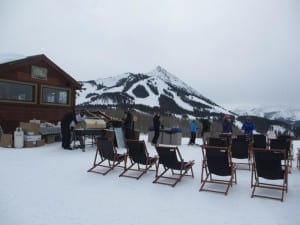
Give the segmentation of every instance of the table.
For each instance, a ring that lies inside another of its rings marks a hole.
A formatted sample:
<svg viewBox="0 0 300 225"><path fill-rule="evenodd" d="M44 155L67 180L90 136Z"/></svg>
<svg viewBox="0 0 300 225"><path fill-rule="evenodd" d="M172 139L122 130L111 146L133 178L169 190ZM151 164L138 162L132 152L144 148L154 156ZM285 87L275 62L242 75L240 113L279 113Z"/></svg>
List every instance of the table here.
<svg viewBox="0 0 300 225"><path fill-rule="evenodd" d="M101 128L98 129L74 129L72 137L73 141L73 149L76 148L76 140L78 140L82 139L82 142L84 142L80 144L84 146L81 146L83 150L84 151L86 143L85 144L87 135L92 137L92 143L89 144L92 145L96 143L94 141L96 136L100 136L101 137L105 136L106 130L107 129Z"/></svg>

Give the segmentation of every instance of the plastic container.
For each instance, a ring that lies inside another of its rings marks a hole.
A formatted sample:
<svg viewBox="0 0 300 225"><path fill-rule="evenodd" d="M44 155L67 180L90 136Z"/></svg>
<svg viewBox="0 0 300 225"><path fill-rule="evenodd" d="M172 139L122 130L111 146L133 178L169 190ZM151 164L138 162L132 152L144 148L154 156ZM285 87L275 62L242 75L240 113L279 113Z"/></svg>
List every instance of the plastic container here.
<svg viewBox="0 0 300 225"><path fill-rule="evenodd" d="M16 130L15 132L14 130L14 147L17 148L23 148L24 146L24 133L21 127L17 127Z"/></svg>

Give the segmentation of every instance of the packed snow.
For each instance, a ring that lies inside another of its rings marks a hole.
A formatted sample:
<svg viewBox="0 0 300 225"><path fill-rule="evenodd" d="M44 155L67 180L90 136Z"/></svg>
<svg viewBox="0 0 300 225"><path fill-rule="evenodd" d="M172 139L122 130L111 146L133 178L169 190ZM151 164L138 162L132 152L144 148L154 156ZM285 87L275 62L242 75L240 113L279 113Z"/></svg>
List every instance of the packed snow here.
<svg viewBox="0 0 300 225"><path fill-rule="evenodd" d="M300 218L299 209L300 171L296 167L296 163L294 159L292 171L289 175L289 189L282 202L274 200L259 198L251 198L250 180L251 176L250 170L237 170L237 182L229 191L227 196L221 194L206 192L199 192L202 156L200 146L196 145L188 146L188 138L183 138L179 148L185 160L195 160L194 170L195 178L185 177L173 188L169 186L152 183L155 175L154 171L149 171L138 180L118 176L123 170L118 167L105 176L87 171L92 166L97 146L88 145L84 153L79 149L71 151L62 149L59 142L44 145L40 147L16 149L10 148L0 148L0 176L1 180L0 191L0 225L97 225L101 224L118 225L164 225L168 224L177 225L197 225L201 224L212 225L222 224L229 225L294 225L299 223ZM142 134L140 138L145 140L150 155L156 155L155 149L147 141L147 135ZM300 146L300 141L293 141L294 154ZM201 144L201 140L197 138L196 143ZM125 149L118 149L119 152Z"/></svg>

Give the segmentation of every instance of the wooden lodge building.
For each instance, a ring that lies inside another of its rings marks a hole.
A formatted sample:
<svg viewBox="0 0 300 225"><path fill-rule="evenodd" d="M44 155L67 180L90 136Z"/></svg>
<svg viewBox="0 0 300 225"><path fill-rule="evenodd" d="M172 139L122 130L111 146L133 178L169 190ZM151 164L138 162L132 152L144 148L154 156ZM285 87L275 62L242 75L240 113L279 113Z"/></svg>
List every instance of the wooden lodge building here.
<svg viewBox="0 0 300 225"><path fill-rule="evenodd" d="M31 56L16 60L3 63L0 62L0 125L5 133L11 133L19 126L20 122L29 122L29 120L36 119L57 124L65 113L75 107L76 90L80 89L81 85L69 75L43 54L41 55Z"/></svg>

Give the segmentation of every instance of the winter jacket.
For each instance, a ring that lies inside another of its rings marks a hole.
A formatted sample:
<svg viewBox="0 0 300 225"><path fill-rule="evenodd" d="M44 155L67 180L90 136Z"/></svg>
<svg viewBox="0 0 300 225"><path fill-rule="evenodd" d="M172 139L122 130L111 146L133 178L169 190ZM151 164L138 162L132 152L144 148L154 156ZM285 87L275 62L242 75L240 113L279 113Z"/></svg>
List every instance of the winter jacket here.
<svg viewBox="0 0 300 225"><path fill-rule="evenodd" d="M232 133L232 126L231 122L227 119L224 119L223 121L222 128L222 132L225 133Z"/></svg>
<svg viewBox="0 0 300 225"><path fill-rule="evenodd" d="M256 127L254 123L255 122L249 121L245 121L242 126L242 130L244 130L244 134L247 135L251 135L253 134L253 130L257 129L256 128Z"/></svg>
<svg viewBox="0 0 300 225"><path fill-rule="evenodd" d="M190 132L196 132L197 128L197 126L195 122L191 122L190 125L189 129L190 127Z"/></svg>
<svg viewBox="0 0 300 225"><path fill-rule="evenodd" d="M160 128L160 116L159 115L155 115L153 118L153 122L154 130L159 130Z"/></svg>

